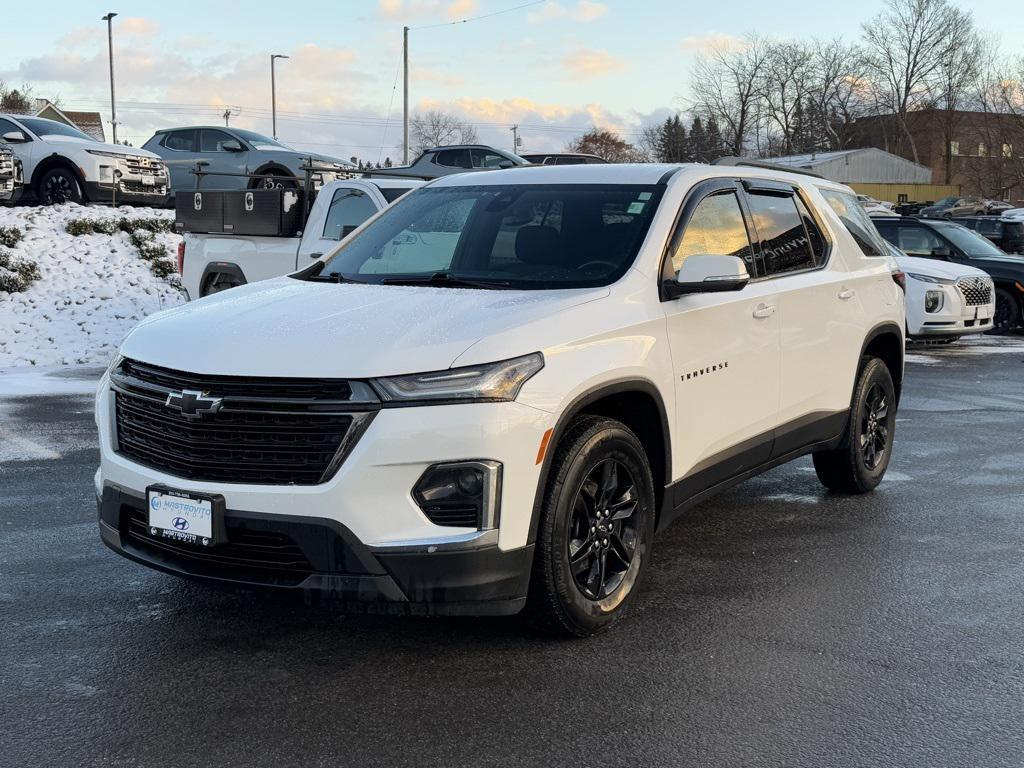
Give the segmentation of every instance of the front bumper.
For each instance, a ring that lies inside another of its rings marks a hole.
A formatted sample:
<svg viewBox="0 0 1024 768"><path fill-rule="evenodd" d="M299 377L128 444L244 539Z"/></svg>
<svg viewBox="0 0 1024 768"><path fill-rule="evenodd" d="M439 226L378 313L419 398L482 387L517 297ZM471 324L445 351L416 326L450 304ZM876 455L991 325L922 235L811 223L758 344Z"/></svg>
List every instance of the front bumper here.
<svg viewBox="0 0 1024 768"><path fill-rule="evenodd" d="M142 204L152 206L162 206L168 201L170 193L169 187L165 179L161 184L150 187L143 185L140 181L124 178L116 184L111 183L87 182L84 185L86 195L90 201L104 203L113 200L120 203L127 203Z"/></svg>
<svg viewBox="0 0 1024 768"><path fill-rule="evenodd" d="M345 526L334 520L291 515L271 515L228 509L225 514L227 541L208 549L171 542L150 536L145 523L145 496L106 483L97 499L101 539L110 549L130 559L169 574L225 585L269 588L317 594L333 602L364 609L438 615L509 615L519 612L525 604L533 552L532 545L509 551L499 550L496 545L454 550L437 549L382 551L366 546Z"/></svg>
<svg viewBox="0 0 1024 768"><path fill-rule="evenodd" d="M907 325L909 335L913 337L951 337L991 330L993 324L994 304L990 303L979 305L967 304L956 284L946 284L923 283L915 280L915 285L912 291L908 291L907 304ZM939 311L930 313L924 310L925 296L928 291L941 291L943 295L943 304Z"/></svg>

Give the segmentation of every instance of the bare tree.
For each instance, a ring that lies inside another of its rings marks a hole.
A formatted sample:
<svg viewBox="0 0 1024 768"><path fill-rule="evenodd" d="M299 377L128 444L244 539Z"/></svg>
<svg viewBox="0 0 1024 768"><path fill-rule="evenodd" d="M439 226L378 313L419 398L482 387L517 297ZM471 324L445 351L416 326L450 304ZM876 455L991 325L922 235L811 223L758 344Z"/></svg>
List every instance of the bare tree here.
<svg viewBox="0 0 1024 768"><path fill-rule="evenodd" d="M757 93L763 104L764 114L770 126L780 133L778 144L781 154L788 155L793 153L793 142L801 106L809 94L813 80L813 56L810 46L804 42L770 41L764 44L764 60L756 79Z"/></svg>
<svg viewBox="0 0 1024 768"><path fill-rule="evenodd" d="M722 130L727 151L736 156L744 154L749 139L754 132L759 96L758 86L769 48L762 38L752 35L747 37L741 47L723 46L698 57L695 63L688 106L690 111L707 119L714 118Z"/></svg>
<svg viewBox="0 0 1024 768"><path fill-rule="evenodd" d="M852 126L855 121L866 114L870 105L870 91L864 69L864 56L859 47L837 38L829 41L812 41L811 83L808 89L808 97L816 107L818 113L823 119L821 129L828 135L830 148L835 151L845 148L852 138Z"/></svg>
<svg viewBox="0 0 1024 768"><path fill-rule="evenodd" d="M879 105L893 114L897 127L906 141L915 162L919 161L918 148L908 125L908 113L927 103L930 95L928 86L946 60L963 47L973 31L972 16L951 5L948 0L887 0L887 7L870 21L862 25L867 67Z"/></svg>
<svg viewBox="0 0 1024 768"><path fill-rule="evenodd" d="M944 164L944 183L950 184L953 176L952 167L953 163L952 144L965 118L965 110L978 106L978 83L994 50L975 30L971 29L964 37L961 44L950 51L948 56L940 63L929 85L931 107L940 112L942 129Z"/></svg>
<svg viewBox="0 0 1024 768"><path fill-rule="evenodd" d="M32 112L34 103L31 86L23 85L20 89L9 87L7 83L0 79L0 112L20 114L28 114Z"/></svg>
<svg viewBox="0 0 1024 768"><path fill-rule="evenodd" d="M573 140L566 146L566 151L571 152L597 155L612 163L643 162L647 159L643 153L611 130L594 127L589 131Z"/></svg>
<svg viewBox="0 0 1024 768"><path fill-rule="evenodd" d="M434 147L452 144L470 144L479 142L475 127L453 114L437 110L432 110L413 116L410 121L410 129L412 144L418 153Z"/></svg>

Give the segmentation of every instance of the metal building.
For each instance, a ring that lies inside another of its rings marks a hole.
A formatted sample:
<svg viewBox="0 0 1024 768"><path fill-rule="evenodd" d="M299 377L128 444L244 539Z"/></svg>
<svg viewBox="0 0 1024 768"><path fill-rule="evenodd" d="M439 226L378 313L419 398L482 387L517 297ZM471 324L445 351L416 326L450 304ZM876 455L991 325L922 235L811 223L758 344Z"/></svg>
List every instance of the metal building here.
<svg viewBox="0 0 1024 768"><path fill-rule="evenodd" d="M833 181L848 184L932 184L932 173L929 168L876 148L865 148L773 158L765 158L767 162L811 171Z"/></svg>

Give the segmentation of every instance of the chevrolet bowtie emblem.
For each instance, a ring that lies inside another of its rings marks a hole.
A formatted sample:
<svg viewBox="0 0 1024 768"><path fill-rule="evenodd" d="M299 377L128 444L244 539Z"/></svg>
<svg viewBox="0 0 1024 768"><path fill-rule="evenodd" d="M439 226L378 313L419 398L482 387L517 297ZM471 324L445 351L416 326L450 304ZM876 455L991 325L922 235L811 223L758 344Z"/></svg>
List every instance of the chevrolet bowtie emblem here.
<svg viewBox="0 0 1024 768"><path fill-rule="evenodd" d="M180 392L172 392L168 394L165 404L168 408L179 411L188 419L198 419L207 414L216 414L222 406L223 402L222 398L207 396L204 392L193 390L184 390Z"/></svg>

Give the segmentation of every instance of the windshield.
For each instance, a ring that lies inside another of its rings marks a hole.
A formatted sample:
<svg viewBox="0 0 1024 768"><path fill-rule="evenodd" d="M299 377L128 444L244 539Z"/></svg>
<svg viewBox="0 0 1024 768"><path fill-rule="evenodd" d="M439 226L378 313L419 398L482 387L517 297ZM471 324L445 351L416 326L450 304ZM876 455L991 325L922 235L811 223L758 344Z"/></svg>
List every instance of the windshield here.
<svg viewBox="0 0 1024 768"><path fill-rule="evenodd" d="M988 239L974 231L955 223L936 223L936 229L969 257L977 257L981 258L995 256L1002 256L1006 255Z"/></svg>
<svg viewBox="0 0 1024 768"><path fill-rule="evenodd" d="M247 130L233 129L237 135L257 149L283 149L293 151L292 148L278 141L260 134Z"/></svg>
<svg viewBox="0 0 1024 768"><path fill-rule="evenodd" d="M40 118L19 118L19 121L23 124L33 133L42 138L52 136L70 137L85 140L93 143L96 140L74 127L58 122Z"/></svg>
<svg viewBox="0 0 1024 768"><path fill-rule="evenodd" d="M879 233L874 222L866 212L853 194L820 187L819 190L826 201L840 219L847 230L856 242L865 256L876 257L882 256L887 250L883 239Z"/></svg>
<svg viewBox="0 0 1024 768"><path fill-rule="evenodd" d="M425 280L442 274L450 284L457 280L488 282L490 287L545 289L601 286L616 281L631 266L659 202L662 188L652 185L498 185L426 187L415 190L384 211L372 224L342 245L319 270L319 276L340 275L343 279L376 283L396 282L400 278Z"/></svg>
<svg viewBox="0 0 1024 768"><path fill-rule="evenodd" d="M934 204L937 206L951 206L957 202L959 198L952 197L948 197L939 200Z"/></svg>

